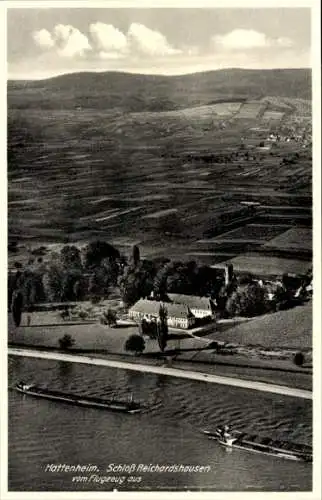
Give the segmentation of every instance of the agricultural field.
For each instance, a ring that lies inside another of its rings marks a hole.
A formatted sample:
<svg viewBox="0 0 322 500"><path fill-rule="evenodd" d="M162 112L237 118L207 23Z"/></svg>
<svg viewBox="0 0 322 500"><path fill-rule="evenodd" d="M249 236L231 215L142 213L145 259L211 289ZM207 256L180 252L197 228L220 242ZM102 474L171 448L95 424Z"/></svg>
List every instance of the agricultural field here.
<svg viewBox="0 0 322 500"><path fill-rule="evenodd" d="M212 239L205 240L201 240L198 242L202 243L206 241L209 242L219 243L227 240L231 241L232 240L241 241L239 240L252 241L258 241L259 243L267 241L285 231L285 227L278 227L269 225L253 224L247 224L247 225L231 231L224 233L217 237Z"/></svg>
<svg viewBox="0 0 322 500"><path fill-rule="evenodd" d="M275 257L250 253L249 254L245 253L237 256L226 262L232 264L236 272L241 273L250 273L254 275L263 277L268 276L281 276L285 273L295 276L305 274L311 269L312 265L310 261L287 258Z"/></svg>
<svg viewBox="0 0 322 500"><path fill-rule="evenodd" d="M240 109L239 108L238 118L252 119L256 119L259 115L265 108L265 104L264 104L259 101L254 101L256 102L246 102L242 105Z"/></svg>
<svg viewBox="0 0 322 500"><path fill-rule="evenodd" d="M299 250L305 250L312 251L312 238L313 236L311 228L295 227L297 228L292 228L285 232L268 241L265 245L266 247L270 247L288 250L292 249Z"/></svg>
<svg viewBox="0 0 322 500"><path fill-rule="evenodd" d="M296 110L307 110L306 74L299 72L300 92L293 87L294 74L286 71L288 95L284 92L274 97L281 74L273 76L264 96L252 90L255 80L248 80L242 91L232 90L226 81L226 91L222 91L226 73L218 72L213 84L208 75L199 77L198 82L191 76L186 79L134 79L131 88L126 82L133 78L125 75L111 75L110 94L106 96L105 77L96 75L90 86L77 80L79 91L73 102L63 77L58 90L53 81L25 85L11 84L8 88L8 222L9 240L30 245L54 243L86 242L94 238L105 239L128 251L133 241L140 242L142 255L171 255L188 259L194 251L202 261L202 253L211 253L208 247L201 247L197 240L205 240L212 246L212 239L221 236L223 243L216 242L217 259L247 252L247 241L262 244L280 234L280 225L297 226L306 224L312 216L300 210L278 213L261 208L261 206L309 206L311 202L311 148L303 150L301 142L279 143L266 152L257 147L266 133L265 113L286 113L289 119ZM245 209L244 200L259 202L256 209ZM241 89L243 78L250 78L251 72L244 76L237 71L239 78L237 87ZM93 96L88 96L88 88L93 89ZM84 81L92 77L84 75Z"/></svg>
<svg viewBox="0 0 322 500"><path fill-rule="evenodd" d="M265 111L262 118L264 121L266 120L270 121L271 120L281 121L284 116L284 113L279 111Z"/></svg>

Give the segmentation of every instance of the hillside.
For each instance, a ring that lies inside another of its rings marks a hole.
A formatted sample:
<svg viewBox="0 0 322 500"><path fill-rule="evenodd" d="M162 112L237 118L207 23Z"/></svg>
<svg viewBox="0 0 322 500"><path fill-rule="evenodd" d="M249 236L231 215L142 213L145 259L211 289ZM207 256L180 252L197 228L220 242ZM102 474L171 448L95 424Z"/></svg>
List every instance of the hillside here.
<svg viewBox="0 0 322 500"><path fill-rule="evenodd" d="M134 241L139 241L144 255L157 253L178 259L193 258L212 264L235 256L245 251L252 252L260 245L281 233L270 228L282 223L282 234L295 224L310 224L311 188L311 101L302 97L310 94L310 72L306 70L255 71L245 70L227 70L177 77L166 77L109 73L99 74L87 73L67 75L44 81L24 82L8 82L8 225L10 241L77 241L97 237L119 242L129 248ZM246 227L234 242L197 242L248 223L257 223L256 229ZM239 203L245 199L269 205L276 204L280 213L259 213L257 219L251 220L247 209ZM275 247L261 248L261 254L275 252ZM283 258L288 251L296 259L286 240ZM272 142L270 136L278 133L280 141ZM258 237L264 230L265 238L258 243Z"/></svg>
<svg viewBox="0 0 322 500"><path fill-rule="evenodd" d="M106 72L102 73L90 72L67 74L41 81L8 81L8 109L73 109L77 108L102 110L118 108L123 111L163 111L172 110L199 105L212 104L222 100L239 100L254 99L258 100L265 96L276 96L288 98L311 99L311 71L307 69L253 70L236 69L227 69L215 71L176 76L141 75L116 72Z"/></svg>

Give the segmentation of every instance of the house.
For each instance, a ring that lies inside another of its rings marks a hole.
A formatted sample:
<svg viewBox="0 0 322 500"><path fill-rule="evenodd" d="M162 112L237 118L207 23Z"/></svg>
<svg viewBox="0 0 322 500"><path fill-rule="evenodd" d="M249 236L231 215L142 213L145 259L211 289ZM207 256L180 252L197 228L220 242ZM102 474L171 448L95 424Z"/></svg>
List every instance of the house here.
<svg viewBox="0 0 322 500"><path fill-rule="evenodd" d="M204 297L192 296L188 295L180 294L169 293L168 296L171 301L175 304L179 304L187 306L193 315L197 318L202 318L210 316L214 318L214 305L210 298Z"/></svg>
<svg viewBox="0 0 322 500"><path fill-rule="evenodd" d="M141 299L129 309L128 314L130 318L136 321L140 321L144 319L148 321L158 321L160 308L162 305L167 311L167 322L169 327L172 327L186 329L194 325L195 321L195 318L187 305L171 303L167 303L153 300Z"/></svg>

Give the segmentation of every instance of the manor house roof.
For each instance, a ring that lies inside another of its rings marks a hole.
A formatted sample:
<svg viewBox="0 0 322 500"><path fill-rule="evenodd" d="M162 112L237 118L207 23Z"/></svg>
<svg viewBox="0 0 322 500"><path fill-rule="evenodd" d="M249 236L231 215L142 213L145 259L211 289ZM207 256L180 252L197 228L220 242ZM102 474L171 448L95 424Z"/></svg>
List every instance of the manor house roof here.
<svg viewBox="0 0 322 500"><path fill-rule="evenodd" d="M201 297L189 295L181 294L169 293L168 296L171 301L176 304L181 304L185 305L191 309L197 309L202 310L211 311L211 302L209 298L205 297Z"/></svg>
<svg viewBox="0 0 322 500"><path fill-rule="evenodd" d="M155 315L156 317L159 316L160 305L164 305L167 311L168 317L185 318L192 315L189 309L186 305L180 304L168 303L157 301L144 299L140 299L139 301L130 308L130 311L145 314Z"/></svg>

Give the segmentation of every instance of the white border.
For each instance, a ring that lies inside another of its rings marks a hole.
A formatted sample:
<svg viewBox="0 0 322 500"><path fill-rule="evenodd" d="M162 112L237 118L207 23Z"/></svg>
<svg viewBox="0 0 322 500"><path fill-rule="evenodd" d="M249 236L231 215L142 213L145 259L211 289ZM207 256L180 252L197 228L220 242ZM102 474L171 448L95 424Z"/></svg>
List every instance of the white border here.
<svg viewBox="0 0 322 500"><path fill-rule="evenodd" d="M3 119L2 140L1 198L3 205L1 252L1 285L0 290L2 303L1 368L1 382L0 386L1 404L1 490L0 500L36 499L75 498L87 499L96 498L115 498L116 493L100 492L62 492L42 493L22 492L7 492L7 468L8 464L7 447L7 357L6 353L7 331L6 317L7 287L7 222L6 218L7 202L6 151L6 51L6 9L47 8L140 8L176 7L181 8L227 8L231 7L248 8L259 8L308 7L312 8L312 61L313 73L312 77L313 87L313 202L314 232L313 243L314 289L313 314L314 378L313 382L314 392L313 417L314 441L313 492L303 493L284 493L278 492L262 493L258 492L236 493L215 492L195 493L186 492L166 493L161 492L141 493L117 493L117 498L155 498L162 499L170 496L180 499L189 496L195 498L207 498L214 500L248 498L259 500L274 496L284 499L297 500L311 499L320 500L322 496L321 489L321 297L321 130L321 75L320 71L321 49L320 4L318 0L266 0L259 1L215 0L158 0L153 2L148 0L114 1L97 2L93 1L57 1L26 0L0 2L0 29L3 34L3 41L0 54L3 71L0 81L1 91L1 115Z"/></svg>

